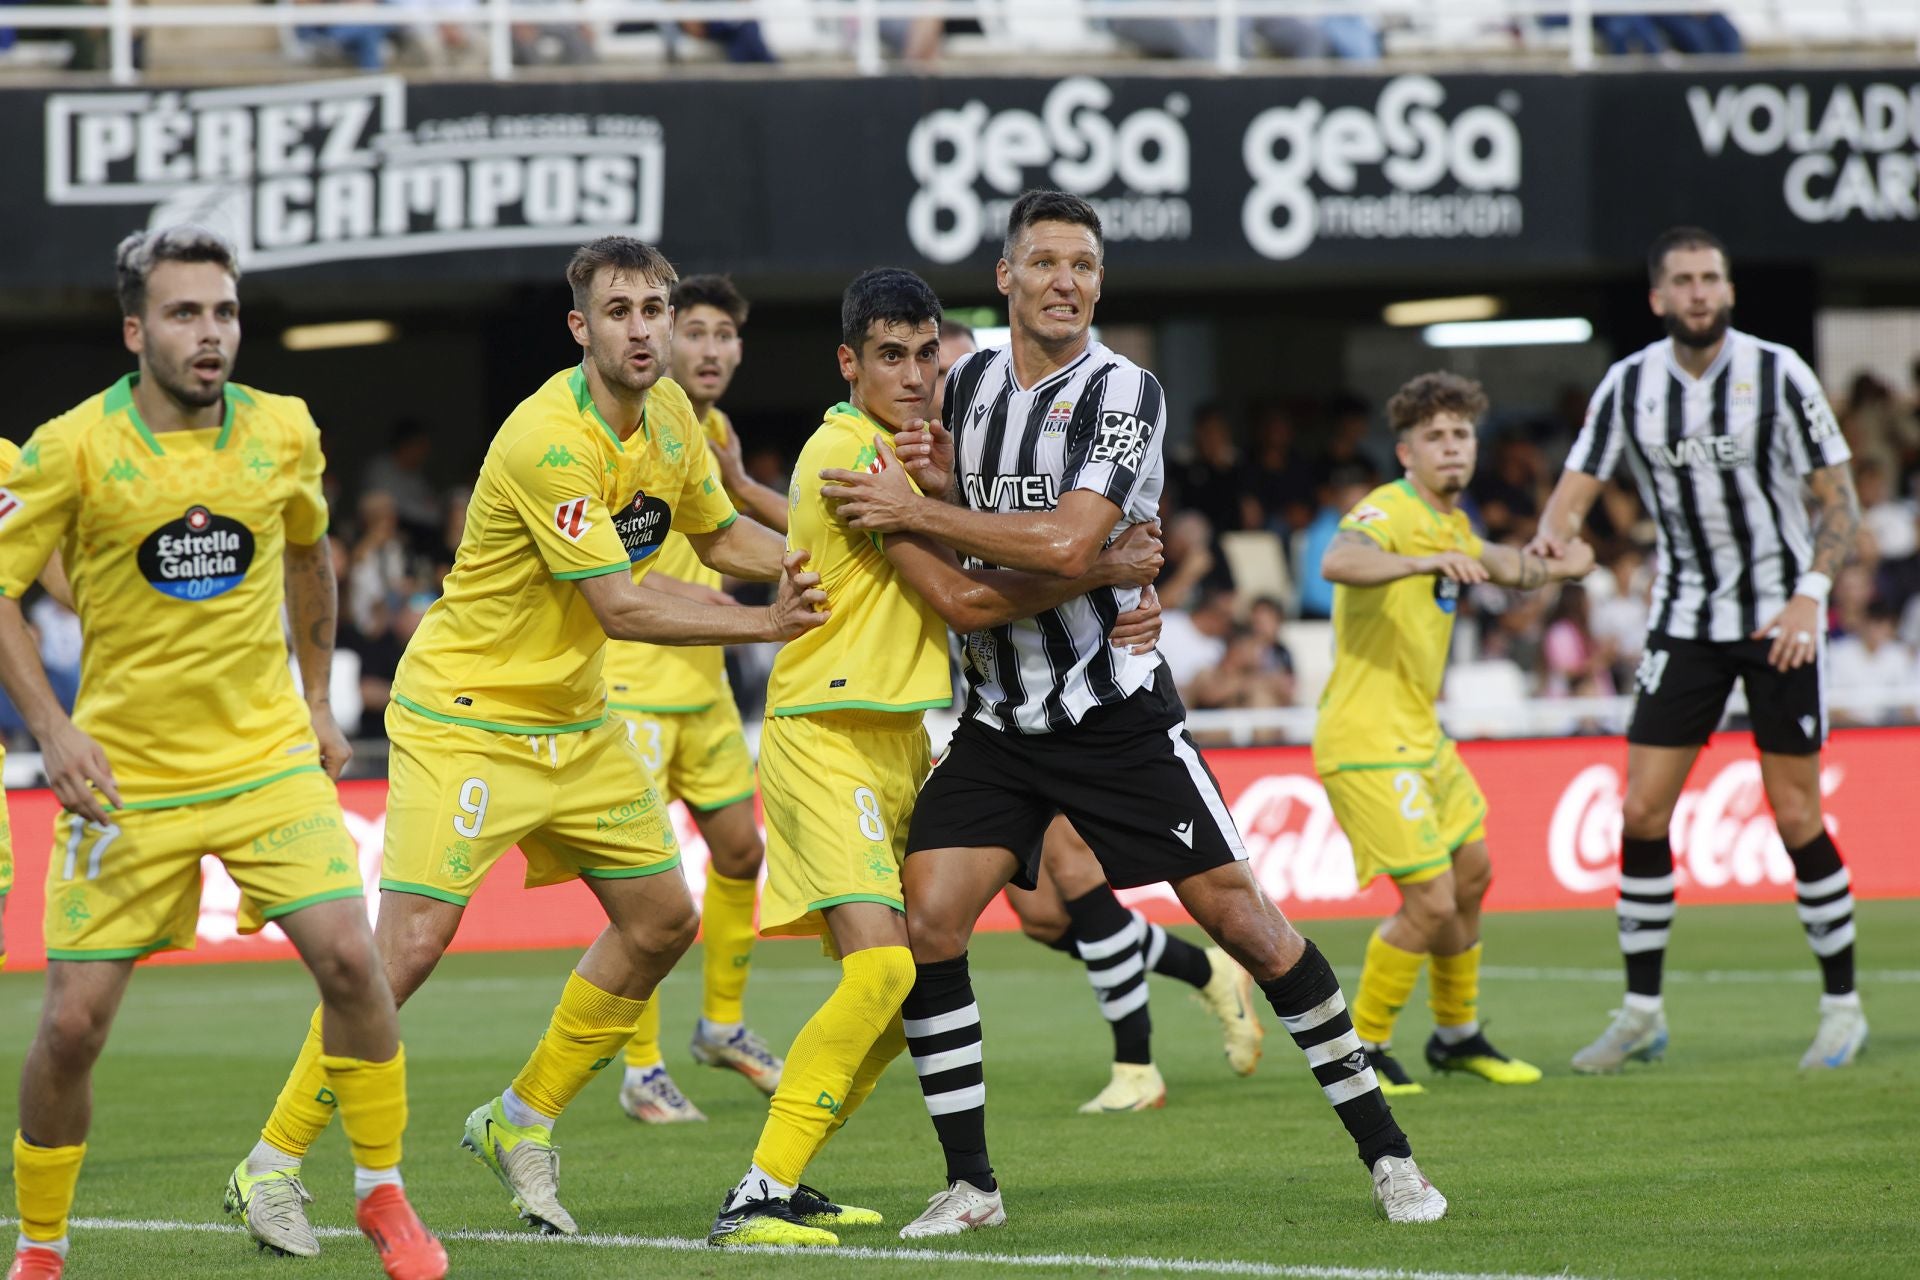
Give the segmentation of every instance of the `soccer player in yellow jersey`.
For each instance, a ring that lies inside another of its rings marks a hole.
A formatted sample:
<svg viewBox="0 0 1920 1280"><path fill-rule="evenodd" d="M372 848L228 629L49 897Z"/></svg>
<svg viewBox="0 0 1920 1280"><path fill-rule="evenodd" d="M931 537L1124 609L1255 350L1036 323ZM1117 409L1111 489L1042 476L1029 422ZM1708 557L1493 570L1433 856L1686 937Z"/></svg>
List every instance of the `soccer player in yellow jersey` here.
<svg viewBox="0 0 1920 1280"><path fill-rule="evenodd" d="M468 1116L462 1144L503 1183L521 1217L542 1231L574 1235L578 1227L559 1202L552 1128L562 1110L630 1041L647 998L691 942L696 924L670 822L638 748L608 710L602 663L608 638L699 645L788 639L825 620L804 551L785 552L779 536L736 514L720 485L685 392L663 375L672 332L673 267L653 246L612 235L580 247L566 269L575 304L567 322L585 360L553 376L513 412L489 445L445 592L422 619L397 674L386 723L392 749L377 940L391 986L402 1002L423 984L456 934L466 903L495 862L516 843L525 857L529 888L581 878L605 908L610 924L576 965L546 1031L509 1087ZM645 588L634 579L655 557L670 527L688 535L704 564L741 577L781 583L769 608L720 607ZM298 1163L328 1123L332 1109L314 1068L318 1046L310 1034L250 1161Z"/></svg>
<svg viewBox="0 0 1920 1280"><path fill-rule="evenodd" d="M623 718L666 801L684 800L710 851L703 907L703 1005L689 1051L702 1064L738 1071L766 1094L775 1091L782 1062L744 1023L743 1000L749 974L758 881L764 853L754 808L754 773L720 647L679 647L610 641L605 659L609 709ZM685 390L732 499L756 519L785 534L786 498L747 478L736 466L740 443L719 404L740 364L748 303L727 277L703 274L682 279L673 288L674 336L670 358L673 379ZM637 1032L626 1048L620 1105L634 1119L660 1124L706 1119L670 1078L660 1047L661 1000L648 1000ZM733 603L721 590L722 576L701 562L686 536L671 532L654 557L648 585L716 603Z"/></svg>
<svg viewBox="0 0 1920 1280"><path fill-rule="evenodd" d="M1438 371L1407 382L1387 405L1405 478L1377 488L1345 516L1320 568L1334 586L1335 667L1320 704L1312 753L1337 818L1351 842L1356 872L1362 886L1382 874L1393 878L1402 905L1370 939L1353 1012L1354 1028L1386 1094L1423 1093L1390 1051L1394 1021L1430 959L1429 993L1436 1029L1425 1050L1432 1069L1465 1071L1505 1085L1538 1081L1539 1069L1508 1057L1489 1044L1478 1022L1481 904L1491 879L1483 795L1434 714L1461 589L1485 580L1524 590L1584 576L1594 565L1591 549L1576 540L1564 558L1546 559L1479 539L1456 503L1473 475L1477 424L1488 408L1479 383Z"/></svg>
<svg viewBox="0 0 1920 1280"><path fill-rule="evenodd" d="M333 782L351 754L327 704L336 610L318 432L304 403L229 382L240 338L236 254L226 241L195 227L129 235L116 256L124 338L139 371L36 430L0 498L0 675L41 746L49 781L65 811L56 820L46 891L47 990L40 1025L23 1072L13 1156L20 1234L11 1279L59 1277L67 1250L67 1224L91 1119L91 1075L138 957L195 944L202 854L219 856L242 890L242 929L278 923L308 964L320 989L312 1086L340 1107L356 1165L357 1218L392 1278L444 1277L446 1255L408 1206L398 1170L408 1100L394 1004L366 922L356 843L345 828ZM19 598L59 546L83 629L85 660L73 719L56 702L20 615ZM230 1183L227 1202L255 1227L309 1198L296 1175L270 1172ZM304 686L304 702L286 673L285 602Z"/></svg>
<svg viewBox="0 0 1920 1280"><path fill-rule="evenodd" d="M875 1211L837 1205L799 1181L810 1161L868 1097L885 1067L906 1045L899 1011L916 974L907 935L899 867L915 798L931 764L924 712L951 703L945 625L966 632L1032 615L1099 586L1150 582L1161 562L1159 542L1147 527L1134 526L1080 579L997 571L961 572L952 554L916 537L871 535L850 529L822 494L822 469L881 470L893 465L892 434L927 418L936 381L940 304L931 289L911 271L881 267L861 274L843 295L839 370L850 386L850 401L831 408L793 467L789 541L814 548L832 618L779 651L771 676L761 748L761 781L769 828L768 877L762 911L763 935L822 936L824 950L841 961L843 975L833 994L797 1034L747 1175L727 1195L708 1237L715 1246L804 1246L837 1244L832 1226L880 1223Z"/></svg>

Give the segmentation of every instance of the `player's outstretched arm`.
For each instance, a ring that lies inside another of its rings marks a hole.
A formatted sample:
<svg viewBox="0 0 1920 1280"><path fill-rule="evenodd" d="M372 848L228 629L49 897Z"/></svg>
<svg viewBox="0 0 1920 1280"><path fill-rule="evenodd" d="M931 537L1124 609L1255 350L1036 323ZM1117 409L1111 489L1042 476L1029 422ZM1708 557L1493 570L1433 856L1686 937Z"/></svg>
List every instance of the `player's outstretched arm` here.
<svg viewBox="0 0 1920 1280"><path fill-rule="evenodd" d="M774 581L780 577L782 561L785 554L784 536L748 517L742 517L734 520L723 528L709 533L687 535L700 559L709 567L732 577L756 581Z"/></svg>
<svg viewBox="0 0 1920 1280"><path fill-rule="evenodd" d="M98 744L73 724L51 689L17 599L0 596L0 679L41 749L44 771L61 806L96 824L108 824L108 811L122 804L108 759Z"/></svg>
<svg viewBox="0 0 1920 1280"><path fill-rule="evenodd" d="M329 544L324 538L313 544L304 546L288 541L283 554L287 605L293 644L307 704L321 754L321 765L332 779L338 779L352 755L351 747L335 720L330 703L331 671L336 636L338 592Z"/></svg>
<svg viewBox="0 0 1920 1280"><path fill-rule="evenodd" d="M1581 579L1593 569L1595 557L1592 547L1577 537L1566 541L1560 554L1543 556L1530 549L1524 550L1500 544L1484 543L1480 559L1491 580L1498 585L1525 591L1536 589L1550 582Z"/></svg>
<svg viewBox="0 0 1920 1280"><path fill-rule="evenodd" d="M885 540L886 557L956 632L963 634L1031 617L1102 586L1150 585L1164 564L1157 521L1130 526L1112 546L1101 553L1087 573L1076 579L1010 570L960 570L952 550L915 535L898 535Z"/></svg>
<svg viewBox="0 0 1920 1280"><path fill-rule="evenodd" d="M1100 493L1078 488L1061 495L1054 510L1016 513L978 512L920 494L908 482L904 469L888 467L876 472L822 469L822 497L836 504L839 515L850 527L866 532L922 534L967 555L1005 568L1077 579L1093 567L1110 532L1122 517L1121 508Z"/></svg>
<svg viewBox="0 0 1920 1280"><path fill-rule="evenodd" d="M1446 577L1465 585L1487 581L1489 571L1479 560L1460 552L1444 552L1424 557L1411 557L1387 551L1366 534L1349 529L1338 532L1323 555L1320 570L1322 577L1329 582L1349 586L1378 586L1408 577L1426 575Z"/></svg>
<svg viewBox="0 0 1920 1280"><path fill-rule="evenodd" d="M799 550L786 554L779 570L779 585L774 604L763 607L727 606L703 603L638 585L624 572L577 579L576 583L609 638L672 645L709 645L788 640L827 621L826 595L819 587L819 574L802 571L810 553Z"/></svg>
<svg viewBox="0 0 1920 1280"><path fill-rule="evenodd" d="M784 535L788 530L788 504L786 496L754 479L745 469L741 443L737 433L729 431L724 442L708 440L725 490L738 509L756 521Z"/></svg>
<svg viewBox="0 0 1920 1280"><path fill-rule="evenodd" d="M654 590L707 604L731 606L738 603L734 597L721 590L670 576L655 570L640 581L643 589Z"/></svg>
<svg viewBox="0 0 1920 1280"><path fill-rule="evenodd" d="M1541 515L1535 537L1525 548L1526 552L1544 558L1562 556L1571 541L1577 538L1589 513L1603 490L1603 482L1593 475L1570 469L1562 472Z"/></svg>

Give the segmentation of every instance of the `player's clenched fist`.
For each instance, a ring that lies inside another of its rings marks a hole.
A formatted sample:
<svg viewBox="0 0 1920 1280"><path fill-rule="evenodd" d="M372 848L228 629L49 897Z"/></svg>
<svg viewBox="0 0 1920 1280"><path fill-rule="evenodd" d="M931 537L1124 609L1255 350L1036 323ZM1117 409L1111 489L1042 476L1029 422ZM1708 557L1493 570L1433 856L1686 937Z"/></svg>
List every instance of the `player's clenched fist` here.
<svg viewBox="0 0 1920 1280"><path fill-rule="evenodd" d="M1156 581L1164 565L1163 545L1159 536L1160 526L1157 519L1130 525L1115 542L1101 553L1097 563L1113 585L1147 586Z"/></svg>
<svg viewBox="0 0 1920 1280"><path fill-rule="evenodd" d="M819 586L820 574L802 570L812 554L804 549L795 549L782 557L782 571L775 600L768 610L773 632L771 639L788 640L825 623L830 615L826 594Z"/></svg>

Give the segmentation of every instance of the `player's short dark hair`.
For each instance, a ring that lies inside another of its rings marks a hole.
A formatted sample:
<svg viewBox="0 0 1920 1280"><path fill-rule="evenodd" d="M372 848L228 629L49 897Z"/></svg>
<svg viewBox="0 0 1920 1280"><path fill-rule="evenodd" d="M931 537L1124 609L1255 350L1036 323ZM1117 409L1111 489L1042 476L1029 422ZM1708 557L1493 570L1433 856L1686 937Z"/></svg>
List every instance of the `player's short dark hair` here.
<svg viewBox="0 0 1920 1280"><path fill-rule="evenodd" d="M1453 414L1475 424L1489 409L1489 399L1479 382L1448 371L1435 371L1420 375L1403 385L1387 404L1388 421L1396 433L1404 433L1444 413Z"/></svg>
<svg viewBox="0 0 1920 1280"><path fill-rule="evenodd" d="M901 268L883 267L864 270L847 288L843 295L841 314L843 342L857 353L861 352L874 322L907 324L916 327L930 320L937 323L943 318L941 305L933 289L917 274Z"/></svg>
<svg viewBox="0 0 1920 1280"><path fill-rule="evenodd" d="M963 321L951 317L942 319L939 329L939 334L942 340L953 338L962 338L977 345L977 341L974 328Z"/></svg>
<svg viewBox="0 0 1920 1280"><path fill-rule="evenodd" d="M582 244L573 254L566 269L566 279L572 291L574 309L583 313L587 311L593 282L601 270L637 275L651 283L673 290L679 278L671 263L659 249L633 237L610 235Z"/></svg>
<svg viewBox="0 0 1920 1280"><path fill-rule="evenodd" d="M148 282L155 267L165 262L212 263L222 267L236 283L241 275L237 252L231 242L213 230L193 224L180 224L150 231L136 231L125 237L116 248L117 291L123 315L134 316L142 314L146 303Z"/></svg>
<svg viewBox="0 0 1920 1280"><path fill-rule="evenodd" d="M706 305L720 310L730 318L736 327L744 327L749 315L749 302L728 276L719 274L699 274L683 278L672 288L671 301L676 311L683 311L694 306Z"/></svg>
<svg viewBox="0 0 1920 1280"><path fill-rule="evenodd" d="M1696 226L1675 226L1661 233L1648 249L1647 266L1650 286L1658 286L1664 274L1666 256L1675 249L1712 249L1718 252L1731 276L1731 261L1724 243L1710 231Z"/></svg>
<svg viewBox="0 0 1920 1280"><path fill-rule="evenodd" d="M1009 215L1002 256L1011 262L1016 240L1023 230L1041 222L1054 221L1083 226L1091 231L1100 252L1104 254L1104 233L1098 213L1088 201L1076 194L1050 189L1031 189L1022 194L1014 203Z"/></svg>

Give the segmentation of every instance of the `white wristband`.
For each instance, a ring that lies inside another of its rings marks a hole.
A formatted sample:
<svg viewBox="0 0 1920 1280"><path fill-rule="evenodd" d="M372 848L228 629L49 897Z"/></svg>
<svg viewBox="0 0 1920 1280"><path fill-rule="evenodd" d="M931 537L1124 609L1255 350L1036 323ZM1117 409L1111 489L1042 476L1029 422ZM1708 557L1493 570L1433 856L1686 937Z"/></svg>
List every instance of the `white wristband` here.
<svg viewBox="0 0 1920 1280"><path fill-rule="evenodd" d="M1815 571L1809 571L1799 576L1793 594L1812 598L1824 607L1827 603L1832 586L1832 579L1826 574Z"/></svg>

